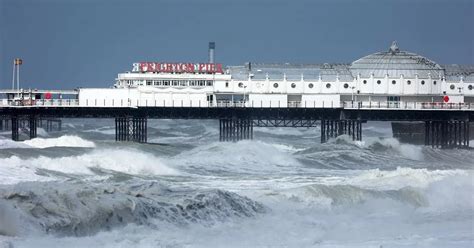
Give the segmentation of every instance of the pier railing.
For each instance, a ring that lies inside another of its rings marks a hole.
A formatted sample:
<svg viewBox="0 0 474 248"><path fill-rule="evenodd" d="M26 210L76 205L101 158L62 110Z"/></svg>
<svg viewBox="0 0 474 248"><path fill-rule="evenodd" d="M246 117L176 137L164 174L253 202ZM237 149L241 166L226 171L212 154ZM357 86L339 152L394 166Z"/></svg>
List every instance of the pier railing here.
<svg viewBox="0 0 474 248"><path fill-rule="evenodd" d="M208 107L230 108L332 108L355 109L372 109L417 110L474 110L474 103L456 103L434 102L376 101L345 101L341 102L327 101L290 101L286 102L280 101L230 101L226 100L216 101L202 101L164 100L154 100L144 99L140 100L122 99L118 100L114 99L88 99L81 102L77 99L53 99L23 100L14 100L0 99L0 107L114 107L118 108L123 107L201 107L210 108Z"/></svg>

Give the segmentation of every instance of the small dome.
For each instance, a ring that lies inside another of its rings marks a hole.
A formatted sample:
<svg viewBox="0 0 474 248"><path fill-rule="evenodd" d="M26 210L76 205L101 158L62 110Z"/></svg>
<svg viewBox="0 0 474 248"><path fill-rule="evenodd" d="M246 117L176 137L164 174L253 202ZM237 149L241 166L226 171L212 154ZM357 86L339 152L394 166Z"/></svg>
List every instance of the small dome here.
<svg viewBox="0 0 474 248"><path fill-rule="evenodd" d="M415 78L416 74L420 78L427 78L430 76L433 78L439 78L444 76L444 70L440 65L422 56L412 53L404 51L400 51L396 42L393 42L391 46L387 52L379 52L361 58L353 62L350 67L351 72L354 77L360 74L361 77L370 77L371 74L378 78L382 78L386 76L393 78L398 78L402 75L406 78Z"/></svg>

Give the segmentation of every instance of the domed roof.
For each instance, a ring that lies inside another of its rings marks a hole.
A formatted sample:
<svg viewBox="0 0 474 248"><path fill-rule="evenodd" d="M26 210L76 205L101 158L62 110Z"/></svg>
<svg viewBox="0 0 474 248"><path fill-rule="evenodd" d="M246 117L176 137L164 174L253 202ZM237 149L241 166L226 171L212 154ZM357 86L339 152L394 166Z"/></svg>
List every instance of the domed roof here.
<svg viewBox="0 0 474 248"><path fill-rule="evenodd" d="M428 78L429 74L433 78L439 78L444 76L444 70L440 65L422 56L412 53L404 51L400 51L396 42L393 42L391 46L387 52L378 52L361 58L353 62L350 67L351 72L355 77L359 74L363 77L370 77L371 74L378 78L382 78L387 75L392 78L398 78L402 75L406 78L414 78L417 74L419 78Z"/></svg>

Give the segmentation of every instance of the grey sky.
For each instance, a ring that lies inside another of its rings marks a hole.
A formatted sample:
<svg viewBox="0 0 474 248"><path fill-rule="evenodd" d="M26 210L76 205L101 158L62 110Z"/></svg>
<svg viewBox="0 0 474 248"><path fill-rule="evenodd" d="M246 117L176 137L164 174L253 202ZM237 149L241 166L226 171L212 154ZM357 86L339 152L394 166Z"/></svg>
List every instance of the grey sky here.
<svg viewBox="0 0 474 248"><path fill-rule="evenodd" d="M108 87L112 85L117 73L130 70L133 62L141 61L200 62L207 60L207 41L216 41L216 60L226 65L248 62L283 62L306 63L341 62L348 63L365 55L387 49L392 40L397 40L401 49L421 54L441 64L474 64L474 0L406 0L394 1L384 0L362 1L337 0L317 1L253 1L247 0L155 1L137 0L133 1L117 0L101 1L79 0L0 0L0 88L9 88L11 84L12 60L16 57L24 58L21 79L22 87L45 88Z"/></svg>

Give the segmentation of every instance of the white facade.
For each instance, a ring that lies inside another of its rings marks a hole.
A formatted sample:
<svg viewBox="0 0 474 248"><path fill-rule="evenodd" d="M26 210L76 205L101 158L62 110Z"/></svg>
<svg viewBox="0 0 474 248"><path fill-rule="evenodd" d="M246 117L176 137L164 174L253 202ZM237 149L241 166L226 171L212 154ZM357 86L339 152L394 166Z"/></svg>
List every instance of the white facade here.
<svg viewBox="0 0 474 248"><path fill-rule="evenodd" d="M297 79L288 79L285 73L281 78L270 78L267 73L264 79L253 78L251 70L244 79L231 72L213 73L197 73L129 72L119 74L116 80L115 89L80 89L79 96L79 104L83 106L154 106L197 107L220 106L275 107L295 107L336 108L355 102L364 105L382 104L399 106L414 103L470 104L474 102L474 80L465 80L462 76L454 77L447 75L441 66L421 56L411 53L399 51L395 43L387 52L372 54L355 61L345 69L345 77L340 76L338 70L332 79L320 74L318 78L306 79L304 75ZM284 65L281 70L285 70Z"/></svg>

